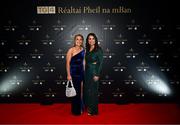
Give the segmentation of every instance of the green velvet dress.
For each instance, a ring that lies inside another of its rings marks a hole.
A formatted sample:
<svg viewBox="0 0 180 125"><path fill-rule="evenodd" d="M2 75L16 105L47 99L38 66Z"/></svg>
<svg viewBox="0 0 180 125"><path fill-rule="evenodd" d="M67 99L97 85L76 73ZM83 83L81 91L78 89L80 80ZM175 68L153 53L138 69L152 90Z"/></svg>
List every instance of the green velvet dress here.
<svg viewBox="0 0 180 125"><path fill-rule="evenodd" d="M98 93L99 79L98 81L94 81L93 77L96 76L100 76L100 73L102 69L103 56L103 52L101 48L98 48L97 51L86 52L85 59L86 63L85 68L85 76L84 91L84 101L86 108L87 106L88 113L94 115L98 114ZM92 64L95 63L97 64Z"/></svg>

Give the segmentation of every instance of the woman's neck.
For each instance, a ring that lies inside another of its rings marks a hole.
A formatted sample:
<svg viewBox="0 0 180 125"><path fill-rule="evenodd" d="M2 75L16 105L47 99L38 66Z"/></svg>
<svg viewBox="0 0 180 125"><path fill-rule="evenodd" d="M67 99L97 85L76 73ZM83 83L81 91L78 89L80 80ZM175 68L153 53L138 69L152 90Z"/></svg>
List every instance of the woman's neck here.
<svg viewBox="0 0 180 125"><path fill-rule="evenodd" d="M91 46L90 47L90 51L91 51L96 47L93 45Z"/></svg>
<svg viewBox="0 0 180 125"><path fill-rule="evenodd" d="M81 46L75 46L76 51L77 50L81 50Z"/></svg>

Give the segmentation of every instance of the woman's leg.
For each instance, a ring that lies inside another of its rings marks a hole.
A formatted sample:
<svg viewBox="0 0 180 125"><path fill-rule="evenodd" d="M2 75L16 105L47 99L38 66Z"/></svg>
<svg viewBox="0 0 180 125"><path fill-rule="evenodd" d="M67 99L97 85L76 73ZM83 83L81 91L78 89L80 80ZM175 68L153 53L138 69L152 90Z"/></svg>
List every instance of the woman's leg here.
<svg viewBox="0 0 180 125"><path fill-rule="evenodd" d="M72 97L71 108L72 114L76 115L80 115L81 113L81 82L78 77L73 77L73 84L77 94L75 97Z"/></svg>
<svg viewBox="0 0 180 125"><path fill-rule="evenodd" d="M84 96L83 93L83 89L84 87L83 86L84 84L82 80L81 85L81 114L85 109L83 97Z"/></svg>
<svg viewBox="0 0 180 125"><path fill-rule="evenodd" d="M91 115L95 115L98 114L98 89L99 83L97 80L96 82L93 80L92 80L90 88L89 99L88 109L88 113Z"/></svg>

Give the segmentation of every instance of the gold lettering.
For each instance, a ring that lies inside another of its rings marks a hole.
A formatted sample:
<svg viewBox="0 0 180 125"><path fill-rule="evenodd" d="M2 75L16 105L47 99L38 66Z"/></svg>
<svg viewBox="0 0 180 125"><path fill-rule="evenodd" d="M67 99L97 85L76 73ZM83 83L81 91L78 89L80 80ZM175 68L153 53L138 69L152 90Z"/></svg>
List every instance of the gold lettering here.
<svg viewBox="0 0 180 125"><path fill-rule="evenodd" d="M56 9L55 6L38 6L37 9L37 14L55 14L56 13Z"/></svg>
<svg viewBox="0 0 180 125"><path fill-rule="evenodd" d="M100 6L99 6L95 8L91 8L90 6L86 6L85 8L84 6L83 13L100 13Z"/></svg>
<svg viewBox="0 0 180 125"><path fill-rule="evenodd" d="M78 13L76 14L81 13L81 7L77 8L75 8L71 6L72 7L67 8L69 7L58 7L58 13L65 14L65 13L67 14L71 14Z"/></svg>
<svg viewBox="0 0 180 125"><path fill-rule="evenodd" d="M131 13L131 9L130 8L126 8L122 6L118 7L120 8L112 8L112 13Z"/></svg>

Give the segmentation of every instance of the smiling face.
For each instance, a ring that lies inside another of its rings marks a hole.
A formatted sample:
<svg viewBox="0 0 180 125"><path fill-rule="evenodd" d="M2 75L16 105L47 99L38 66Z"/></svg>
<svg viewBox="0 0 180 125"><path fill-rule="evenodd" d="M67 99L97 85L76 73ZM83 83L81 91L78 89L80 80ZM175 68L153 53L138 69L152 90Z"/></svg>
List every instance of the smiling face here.
<svg viewBox="0 0 180 125"><path fill-rule="evenodd" d="M90 46L91 46L95 45L95 40L94 36L90 35L88 38L88 42Z"/></svg>
<svg viewBox="0 0 180 125"><path fill-rule="evenodd" d="M75 36L74 42L74 46L80 46L78 47L83 46L83 37L79 35Z"/></svg>

